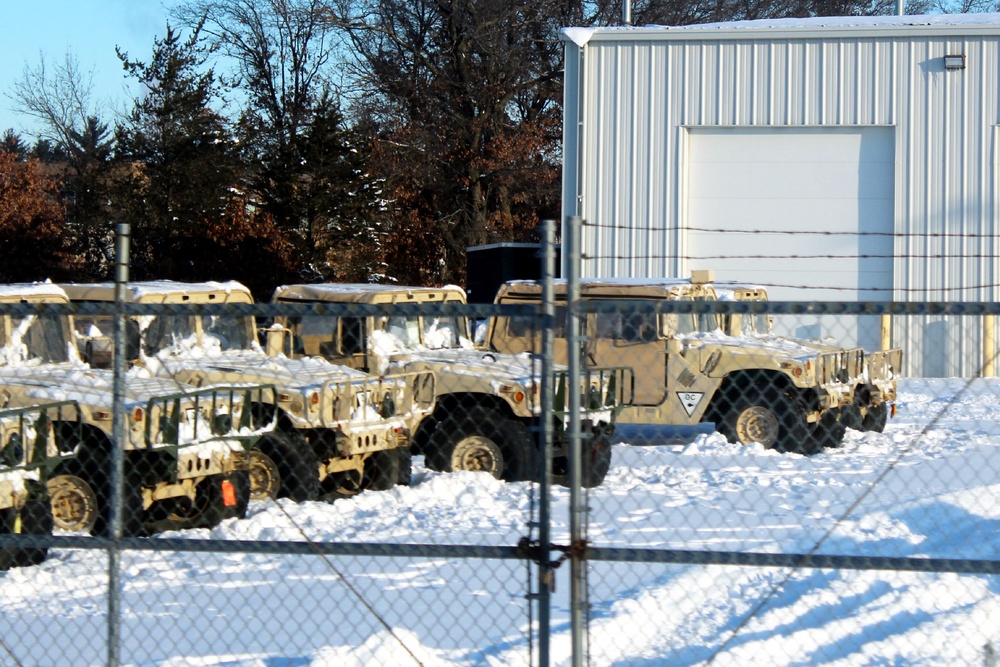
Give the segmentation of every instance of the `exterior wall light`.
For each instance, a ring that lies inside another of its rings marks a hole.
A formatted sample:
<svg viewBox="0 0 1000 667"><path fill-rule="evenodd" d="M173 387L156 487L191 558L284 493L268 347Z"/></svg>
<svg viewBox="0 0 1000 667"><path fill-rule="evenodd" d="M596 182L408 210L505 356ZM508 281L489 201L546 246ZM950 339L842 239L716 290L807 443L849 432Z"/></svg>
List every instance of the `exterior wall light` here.
<svg viewBox="0 0 1000 667"><path fill-rule="evenodd" d="M966 60L964 55L944 55L944 65L946 70L958 70L965 69L966 65L965 60Z"/></svg>

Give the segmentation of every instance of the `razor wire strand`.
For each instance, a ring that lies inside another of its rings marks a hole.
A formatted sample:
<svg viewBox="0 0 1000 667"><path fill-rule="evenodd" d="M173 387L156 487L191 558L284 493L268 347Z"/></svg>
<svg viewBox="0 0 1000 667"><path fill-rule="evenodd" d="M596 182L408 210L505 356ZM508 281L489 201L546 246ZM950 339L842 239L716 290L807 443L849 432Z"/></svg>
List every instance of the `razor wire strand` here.
<svg viewBox="0 0 1000 667"><path fill-rule="evenodd" d="M917 435L914 439L901 448L871 483L833 522L819 539L802 557L802 562L813 556L832 534L864 501L908 453L936 427L950 407L962 398L973 382L982 376L982 367L963 384L959 390L934 416ZM803 569L804 564L789 568L783 577L773 584L759 600L731 631L729 635L712 653L704 663L709 665L736 639L749 622L755 618L773 598L791 579L795 575ZM983 366L997 358L995 353Z"/></svg>

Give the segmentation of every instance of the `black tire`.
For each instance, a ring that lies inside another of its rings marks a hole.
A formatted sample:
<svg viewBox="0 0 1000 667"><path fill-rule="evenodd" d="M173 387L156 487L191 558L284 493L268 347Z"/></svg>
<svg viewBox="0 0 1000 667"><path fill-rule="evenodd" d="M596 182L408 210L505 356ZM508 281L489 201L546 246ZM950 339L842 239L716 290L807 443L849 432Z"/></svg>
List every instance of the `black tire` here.
<svg viewBox="0 0 1000 667"><path fill-rule="evenodd" d="M238 470L228 474L215 475L203 480L196 488L196 506L201 509L200 516L194 521L198 527L212 528L227 519L236 518L240 519L245 518L250 499L250 483L248 471ZM227 482L232 488L231 498L226 488Z"/></svg>
<svg viewBox="0 0 1000 667"><path fill-rule="evenodd" d="M407 447L403 447L395 449L399 462L398 474L396 484L402 486L410 486L412 475L412 459L413 455L411 449Z"/></svg>
<svg viewBox="0 0 1000 667"><path fill-rule="evenodd" d="M397 450L382 450L372 453L364 462L364 472L361 487L363 491L384 491L393 488L396 484L400 475L400 457Z"/></svg>
<svg viewBox="0 0 1000 667"><path fill-rule="evenodd" d="M7 534L38 535L51 535L53 528L52 510L48 498L39 494L28 500L19 512L14 508L0 509L0 532ZM47 557L47 547L6 547L0 549L0 571L15 566L30 566L42 563Z"/></svg>
<svg viewBox="0 0 1000 667"><path fill-rule="evenodd" d="M836 448L841 446L847 427L844 417L846 411L834 410L828 410L822 414L819 422L815 425L809 438L805 441L803 446L798 452L806 455L815 454L825 448Z"/></svg>
<svg viewBox="0 0 1000 667"><path fill-rule="evenodd" d="M719 427L720 432L731 442L747 445L758 442L766 448L787 452L801 452L815 445L810 441L811 429L806 419L805 410L797 398L783 395L770 397L761 392L761 396L739 396L732 402Z"/></svg>
<svg viewBox="0 0 1000 667"><path fill-rule="evenodd" d="M278 484L277 497L282 498L286 497L297 502L315 500L319 494L319 463L314 451L301 435L273 431L259 441L256 448L273 462L278 472Z"/></svg>
<svg viewBox="0 0 1000 667"><path fill-rule="evenodd" d="M612 444L609 437L601 435L594 435L583 442L581 484L582 488L596 488L603 483L610 469L612 457ZM569 474L567 457L554 457L553 462L553 483L566 487L569 487Z"/></svg>
<svg viewBox="0 0 1000 667"><path fill-rule="evenodd" d="M509 419L488 408L474 407L462 415L439 423L429 438L425 455L425 461L429 469L445 472L468 470L487 472L499 479L510 482L530 480L534 472L534 447L527 429L522 422Z"/></svg>
<svg viewBox="0 0 1000 667"><path fill-rule="evenodd" d="M888 403L882 403L877 406L869 407L862 420L862 430L866 431L883 432L888 420Z"/></svg>
<svg viewBox="0 0 1000 667"><path fill-rule="evenodd" d="M56 524L62 529L77 532L85 532L97 536L111 537L110 515L111 507L110 461L100 452L83 450L77 459L71 459L61 464L50 478L50 497L52 514L65 516L65 499L51 492L53 483L58 484L62 480L70 481L70 487L76 487L74 503L80 508L85 504L93 505L86 512L93 512L92 518L74 526ZM123 536L128 537L143 535L142 488L139 473L126 464L122 503L122 520Z"/></svg>

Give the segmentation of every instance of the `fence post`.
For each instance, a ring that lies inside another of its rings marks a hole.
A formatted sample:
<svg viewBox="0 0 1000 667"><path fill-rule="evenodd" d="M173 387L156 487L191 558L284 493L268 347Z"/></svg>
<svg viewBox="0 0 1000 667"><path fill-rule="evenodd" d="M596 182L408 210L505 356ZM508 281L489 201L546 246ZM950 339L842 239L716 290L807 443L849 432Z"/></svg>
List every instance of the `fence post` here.
<svg viewBox="0 0 1000 667"><path fill-rule="evenodd" d="M554 329L555 315L554 292L556 220L541 220L542 245L542 283L541 380L541 426L539 512L539 579L538 583L539 625L539 667L546 667L550 664L551 624L551 595L554 571L551 565L551 497L552 453L554 430L552 417L555 410L563 406L554 406Z"/></svg>
<svg viewBox="0 0 1000 667"><path fill-rule="evenodd" d="M892 348L891 314L887 313L882 313L880 320L880 350L888 350Z"/></svg>
<svg viewBox="0 0 1000 667"><path fill-rule="evenodd" d="M566 316L568 351L568 404L569 416L567 428L568 459L570 499L570 556L571 658L572 667L582 667L586 655L585 636L586 604L585 575L586 559L581 547L583 538L583 515L587 510L582 504L582 466L580 420L581 393L580 388L580 336L578 316L580 265L580 240L582 220L579 216L570 216L567 220L565 237L566 251L565 265L567 269L567 311Z"/></svg>
<svg viewBox="0 0 1000 667"><path fill-rule="evenodd" d="M117 667L120 663L121 615L121 587L119 542L123 535L122 507L124 476L124 448L126 440L124 411L125 407L125 371L126 359L124 303L125 299L125 285L129 279L130 224L120 223L116 227L115 264L115 294L113 392L113 438L109 476L111 491L109 499L111 544L108 548L109 558L108 650L107 657L109 667Z"/></svg>
<svg viewBox="0 0 1000 667"><path fill-rule="evenodd" d="M991 314L984 315L983 350L983 356L982 377L995 377L995 328L996 316Z"/></svg>

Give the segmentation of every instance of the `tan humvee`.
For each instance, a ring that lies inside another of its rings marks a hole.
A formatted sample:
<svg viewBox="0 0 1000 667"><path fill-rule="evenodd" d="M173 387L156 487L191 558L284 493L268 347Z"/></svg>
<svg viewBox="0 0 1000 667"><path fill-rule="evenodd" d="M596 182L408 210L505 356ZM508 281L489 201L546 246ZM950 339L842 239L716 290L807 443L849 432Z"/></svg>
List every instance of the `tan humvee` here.
<svg viewBox="0 0 1000 667"><path fill-rule="evenodd" d="M276 401L254 404L254 412L277 418L277 430L261 438L251 452L250 467L253 499L278 496L301 500L348 496L367 489L382 490L410 480L409 440L413 424L433 408L433 376L427 372L376 376L320 359L291 360L266 356L258 341L253 316L235 314L214 316L166 315L134 317L130 361L156 376L172 378L196 386L213 383L265 383L277 387ZM181 283L169 281L128 283L127 300L131 303L183 304L253 304L248 288L236 282ZM64 285L73 302L113 301L115 287L110 284ZM91 352L106 349L106 335L97 336L108 325L93 317L78 333L78 346Z"/></svg>
<svg viewBox="0 0 1000 667"><path fill-rule="evenodd" d="M767 341L738 338L722 333L715 314L654 313L656 303L664 301L709 301L717 299L714 287L703 282L680 279L584 279L580 285L580 299L593 307L580 328L585 337L584 356L588 363L630 366L635 372L634 405L622 409L618 423L685 425L710 422L732 442L757 443L787 451L811 453L840 442L846 427L839 421L845 407L853 404L853 390L864 370L860 353L826 353L786 341L778 346ZM487 340L490 348L510 354L537 350L539 343L529 323L516 317L498 317L491 323ZM495 300L497 304L540 303L542 286L537 282L517 281L502 285ZM556 281L557 322L565 320L566 282ZM569 349L564 333L557 331L556 360L565 361ZM602 303L616 307L597 308Z"/></svg>
<svg viewBox="0 0 1000 667"><path fill-rule="evenodd" d="M890 415L894 416L898 377L902 362L902 348L894 348L889 350L861 351L864 361L864 373L854 391L855 402L844 414L845 425L856 430L882 432ZM722 316L722 328L728 335L782 338L772 333L773 318L767 314L745 314L733 313ZM718 282L713 284L719 299L749 302L766 302L769 298L765 287L747 284ZM831 341L794 339L798 343L825 353L832 353L845 349Z"/></svg>
<svg viewBox="0 0 1000 667"><path fill-rule="evenodd" d="M60 461L71 458L73 453L59 453L52 423L61 421L62 412L77 419L79 408L72 401L39 404L38 407L0 410L0 533L34 535L50 535L53 527L52 509L46 485L47 480ZM13 566L38 564L44 560L48 549L39 547L0 547L0 570Z"/></svg>
<svg viewBox="0 0 1000 667"><path fill-rule="evenodd" d="M464 317L421 314L378 316L346 313L342 315L331 315L276 318L275 324L286 330L289 340L282 352L298 357L316 356L371 372L396 371L419 371L435 373L436 409L418 425L413 449L424 454L427 467L441 471L465 470L484 471L508 481L538 479L537 447L529 429L540 413L539 381L540 369L529 355L509 355L476 349L468 338L468 326ZM454 286L435 288L363 284L312 284L280 286L274 293L274 303L411 304L466 303L464 290ZM584 486L599 486L610 468L614 397L606 394L611 383L607 370L603 376L599 371L583 381L595 404L581 416L585 431L590 433L584 448ZM566 483L567 466L563 428L564 406L557 405L553 470L557 482ZM565 383L564 368L559 378Z"/></svg>
<svg viewBox="0 0 1000 667"><path fill-rule="evenodd" d="M126 534L134 535L150 529L211 526L226 518L244 515L250 497L242 440L255 437L243 409L242 392L228 387L197 389L167 380L133 377L124 386L126 415L124 451L125 466L123 524ZM111 457L113 444L113 379L110 371L90 369L80 361L71 342L72 318L65 316L28 314L0 316L0 408L31 408L53 401L72 401L76 409L49 414L58 463L45 480L57 529L103 533L108 529ZM0 286L0 303L69 303L66 293L53 284Z"/></svg>

